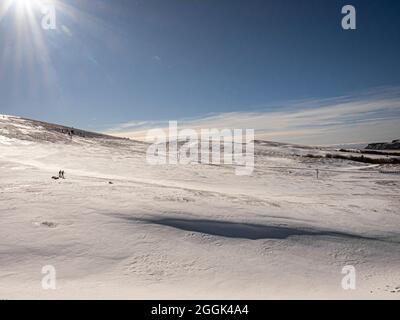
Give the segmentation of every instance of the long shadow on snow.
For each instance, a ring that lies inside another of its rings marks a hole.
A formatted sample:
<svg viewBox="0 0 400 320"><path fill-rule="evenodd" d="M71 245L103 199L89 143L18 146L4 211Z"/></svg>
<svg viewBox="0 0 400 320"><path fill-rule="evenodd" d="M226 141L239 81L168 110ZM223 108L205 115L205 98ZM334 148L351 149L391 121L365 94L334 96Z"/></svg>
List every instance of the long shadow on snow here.
<svg viewBox="0 0 400 320"><path fill-rule="evenodd" d="M267 239L285 239L291 236L329 236L343 238L350 238L368 240L379 240L358 235L339 232L315 230L307 230L299 228L295 228L279 226L271 226L255 224L241 223L223 221L173 218L161 218L146 218L148 219L129 218L125 219L165 226L187 231L196 232L217 236L254 240Z"/></svg>

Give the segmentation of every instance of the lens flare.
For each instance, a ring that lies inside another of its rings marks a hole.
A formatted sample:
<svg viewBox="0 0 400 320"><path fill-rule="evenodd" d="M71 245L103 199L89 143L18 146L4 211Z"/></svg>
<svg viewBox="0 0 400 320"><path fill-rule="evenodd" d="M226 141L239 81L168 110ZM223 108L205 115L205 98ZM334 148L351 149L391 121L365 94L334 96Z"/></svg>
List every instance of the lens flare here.
<svg viewBox="0 0 400 320"><path fill-rule="evenodd" d="M14 94L19 96L22 94L27 97L52 97L59 100L61 89L61 81L57 74L60 64L57 60L60 56L64 57L76 55L76 46L85 48L85 42L88 37L92 37L97 41L102 41L101 36L108 33L112 30L106 22L87 10L88 4L92 4L93 0L82 0L72 5L69 0L0 0L0 82L7 81L12 89ZM83 50L89 60L91 55L89 50ZM49 18L54 13L54 21Z"/></svg>

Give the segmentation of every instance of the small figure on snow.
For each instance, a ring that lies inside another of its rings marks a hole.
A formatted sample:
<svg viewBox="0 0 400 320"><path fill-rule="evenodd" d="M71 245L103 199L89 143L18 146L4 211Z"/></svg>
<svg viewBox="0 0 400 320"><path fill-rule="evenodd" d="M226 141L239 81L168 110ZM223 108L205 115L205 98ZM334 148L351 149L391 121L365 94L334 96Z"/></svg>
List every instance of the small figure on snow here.
<svg viewBox="0 0 400 320"><path fill-rule="evenodd" d="M59 179L65 179L64 172L64 170L60 170L58 176Z"/></svg>

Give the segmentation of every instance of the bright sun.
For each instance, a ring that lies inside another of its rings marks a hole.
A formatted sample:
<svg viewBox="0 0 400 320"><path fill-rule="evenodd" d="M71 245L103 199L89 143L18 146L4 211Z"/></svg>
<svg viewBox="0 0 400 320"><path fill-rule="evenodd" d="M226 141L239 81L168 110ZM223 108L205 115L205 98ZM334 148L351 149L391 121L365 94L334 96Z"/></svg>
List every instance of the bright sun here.
<svg viewBox="0 0 400 320"><path fill-rule="evenodd" d="M17 5L20 6L27 6L31 5L31 2L33 1L29 0L14 0Z"/></svg>
<svg viewBox="0 0 400 320"><path fill-rule="evenodd" d="M38 2L38 0L14 0L16 4L18 9L22 8L23 9L29 9L33 6L31 5L36 5Z"/></svg>
<svg viewBox="0 0 400 320"><path fill-rule="evenodd" d="M27 20L28 16L30 20L34 16L40 14L46 6L50 5L54 5L58 3L58 0L0 0L0 21L5 17L8 12L13 11L16 13L18 19L22 22Z"/></svg>
<svg viewBox="0 0 400 320"><path fill-rule="evenodd" d="M17 14L20 15L26 13L26 11L28 11L32 10L32 5L37 1L33 0L8 0L9 4L9 7L14 7L16 11Z"/></svg>
<svg viewBox="0 0 400 320"><path fill-rule="evenodd" d="M42 6L42 0L10 0L15 6L18 14L28 11L32 11L34 9L40 9Z"/></svg>

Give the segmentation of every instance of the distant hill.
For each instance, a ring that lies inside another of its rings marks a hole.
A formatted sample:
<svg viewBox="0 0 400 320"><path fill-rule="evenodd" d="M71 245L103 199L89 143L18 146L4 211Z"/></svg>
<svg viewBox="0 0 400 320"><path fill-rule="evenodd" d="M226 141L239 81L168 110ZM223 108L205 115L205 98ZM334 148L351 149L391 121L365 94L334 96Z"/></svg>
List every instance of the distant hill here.
<svg viewBox="0 0 400 320"><path fill-rule="evenodd" d="M71 127L34 120L14 116L0 115L0 136L6 139L15 139L27 141L68 142L76 139L73 138L82 138L91 139L95 138L100 139L104 139L121 140L122 138L87 131Z"/></svg>
<svg viewBox="0 0 400 320"><path fill-rule="evenodd" d="M368 145L365 149L376 150L400 150L400 139L396 139L391 142L384 143L386 142L378 143L372 143Z"/></svg>

